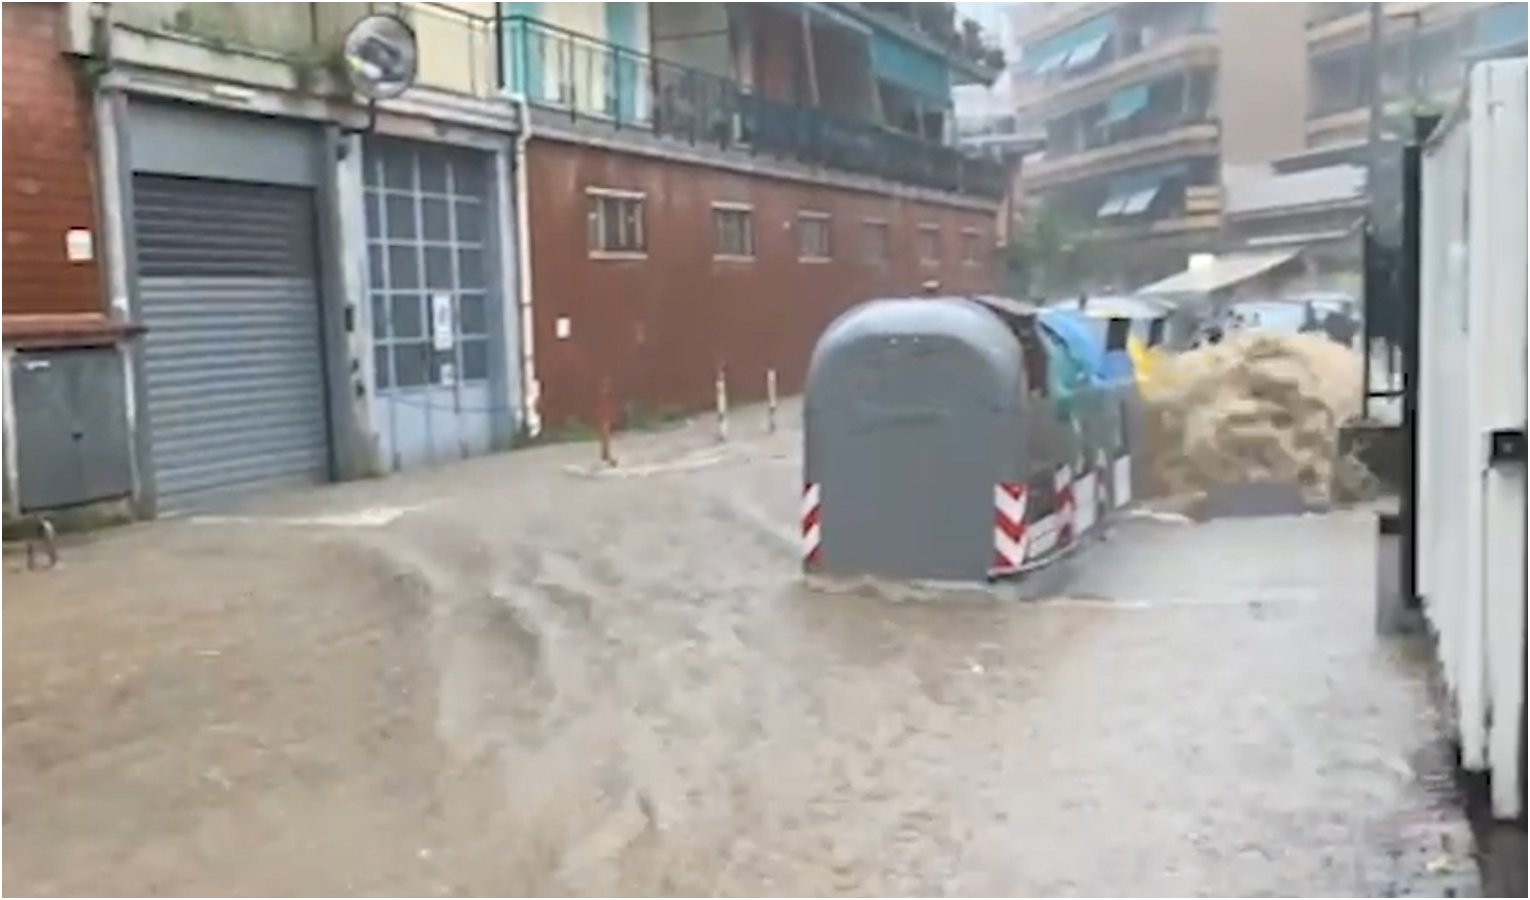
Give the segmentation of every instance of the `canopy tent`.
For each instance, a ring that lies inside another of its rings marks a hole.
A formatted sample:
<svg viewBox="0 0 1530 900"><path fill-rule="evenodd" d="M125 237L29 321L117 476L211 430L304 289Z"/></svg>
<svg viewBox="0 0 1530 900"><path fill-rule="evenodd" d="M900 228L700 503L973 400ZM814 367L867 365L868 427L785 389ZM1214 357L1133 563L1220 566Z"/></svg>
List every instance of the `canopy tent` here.
<svg viewBox="0 0 1530 900"><path fill-rule="evenodd" d="M1298 250L1258 253L1235 253L1216 257L1203 264L1193 265L1179 273L1139 289L1136 293L1145 296L1188 295L1205 295L1234 286L1286 264L1297 257Z"/></svg>

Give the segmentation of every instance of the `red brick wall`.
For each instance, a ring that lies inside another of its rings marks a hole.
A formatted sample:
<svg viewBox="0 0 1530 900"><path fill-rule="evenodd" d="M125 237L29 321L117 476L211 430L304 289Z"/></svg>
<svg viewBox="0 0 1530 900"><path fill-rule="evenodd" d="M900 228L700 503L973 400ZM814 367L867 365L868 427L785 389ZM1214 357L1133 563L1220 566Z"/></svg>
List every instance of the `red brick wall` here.
<svg viewBox="0 0 1530 900"><path fill-rule="evenodd" d="M611 377L618 403L648 408L706 409L712 402L715 365L727 363L731 396L743 401L763 397L765 369L775 367L783 393L799 391L812 347L824 327L841 311L872 296L918 295L922 282L937 278L948 292L993 290L993 213L756 176L543 140L529 146L536 354L544 419L551 425L592 418L600 378ZM591 259L588 249L586 187L645 191L646 259ZM756 258L749 262L714 260L712 202L752 203ZM796 216L802 208L831 214L833 258L830 262L800 262ZM916 250L916 229L922 221L942 225L945 258L938 266L919 263ZM885 219L891 227L891 261L878 264L867 259L863 219ZM977 265L961 261L961 229L978 229L981 255ZM553 329L559 316L571 319L571 338L558 341Z"/></svg>
<svg viewBox="0 0 1530 900"><path fill-rule="evenodd" d="M70 228L88 228L96 235L91 166L92 150L88 103L70 59L61 52L62 4L8 4L3 5L3 180L3 289L7 336L12 336L13 316L101 313L105 305L95 262L69 262L66 256L65 235Z"/></svg>

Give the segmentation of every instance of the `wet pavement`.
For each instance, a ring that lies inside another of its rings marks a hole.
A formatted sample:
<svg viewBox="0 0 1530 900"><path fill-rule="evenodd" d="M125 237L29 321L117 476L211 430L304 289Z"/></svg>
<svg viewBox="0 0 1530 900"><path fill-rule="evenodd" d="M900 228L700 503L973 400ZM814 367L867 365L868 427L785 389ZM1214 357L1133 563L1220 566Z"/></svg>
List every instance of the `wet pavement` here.
<svg viewBox="0 0 1530 900"><path fill-rule="evenodd" d="M554 446L252 503L236 510L103 532L65 545L59 569L25 573L8 557L5 599L5 890L12 893L309 894L1394 894L1473 890L1469 840L1452 797L1421 651L1372 636L1373 522L1361 513L1185 524L1129 520L1038 590L957 591L862 582L808 585L797 572L797 434L765 435L757 414L742 414L723 449L700 426L620 441L618 471L600 474L589 445Z"/></svg>

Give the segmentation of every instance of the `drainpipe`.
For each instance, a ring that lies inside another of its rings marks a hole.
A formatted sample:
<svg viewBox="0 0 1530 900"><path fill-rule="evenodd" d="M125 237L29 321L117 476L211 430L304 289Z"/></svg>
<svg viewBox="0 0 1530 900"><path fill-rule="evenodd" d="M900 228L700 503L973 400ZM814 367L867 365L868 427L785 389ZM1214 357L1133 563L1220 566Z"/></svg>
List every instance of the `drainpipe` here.
<svg viewBox="0 0 1530 900"><path fill-rule="evenodd" d="M527 165L527 147L533 135L529 104L523 86L510 97L518 112L519 132L514 141L516 228L518 264L517 305L520 318L520 334L522 389L522 422L527 437L535 437L540 434L542 425L539 412L540 388L535 366L532 279L533 269L530 230L529 199L529 177Z"/></svg>
<svg viewBox="0 0 1530 900"><path fill-rule="evenodd" d="M94 225L99 249L102 286L108 300L108 315L117 325L133 325L132 286L128 263L126 199L125 195L126 105L123 93L95 84L92 89L92 112L97 221ZM140 375L139 349L133 342L142 338L120 338L117 344L122 365L124 416L127 428L131 502L135 516L147 519L154 514L152 485L146 476L149 453L148 436L141 426L138 405L143 387ZM101 62L101 78L113 70L114 4L102 3L92 9L91 51Z"/></svg>
<svg viewBox="0 0 1530 900"><path fill-rule="evenodd" d="M526 86L527 79L525 60L526 45L524 19L511 35L517 50L515 59L506 60L506 17L503 10L497 9L495 22L496 66L501 91L511 80L510 65L514 65L516 89L508 93L508 99L516 106L519 130L514 141L514 160L517 267L516 302L520 325L521 419L524 436L533 438L541 434L542 424L539 413L540 387L536 372L532 282L533 270L530 231L529 198L529 177L527 163L527 146L534 135Z"/></svg>

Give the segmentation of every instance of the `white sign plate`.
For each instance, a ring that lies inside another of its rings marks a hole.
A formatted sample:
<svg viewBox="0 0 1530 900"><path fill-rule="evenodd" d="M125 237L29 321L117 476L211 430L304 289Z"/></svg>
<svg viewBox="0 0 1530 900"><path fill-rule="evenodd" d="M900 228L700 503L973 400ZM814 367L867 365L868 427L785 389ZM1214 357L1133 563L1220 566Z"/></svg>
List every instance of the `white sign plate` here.
<svg viewBox="0 0 1530 900"><path fill-rule="evenodd" d="M451 350L454 346L454 320L452 298L450 294L444 293L431 294L432 327L433 345L435 350L442 351Z"/></svg>

